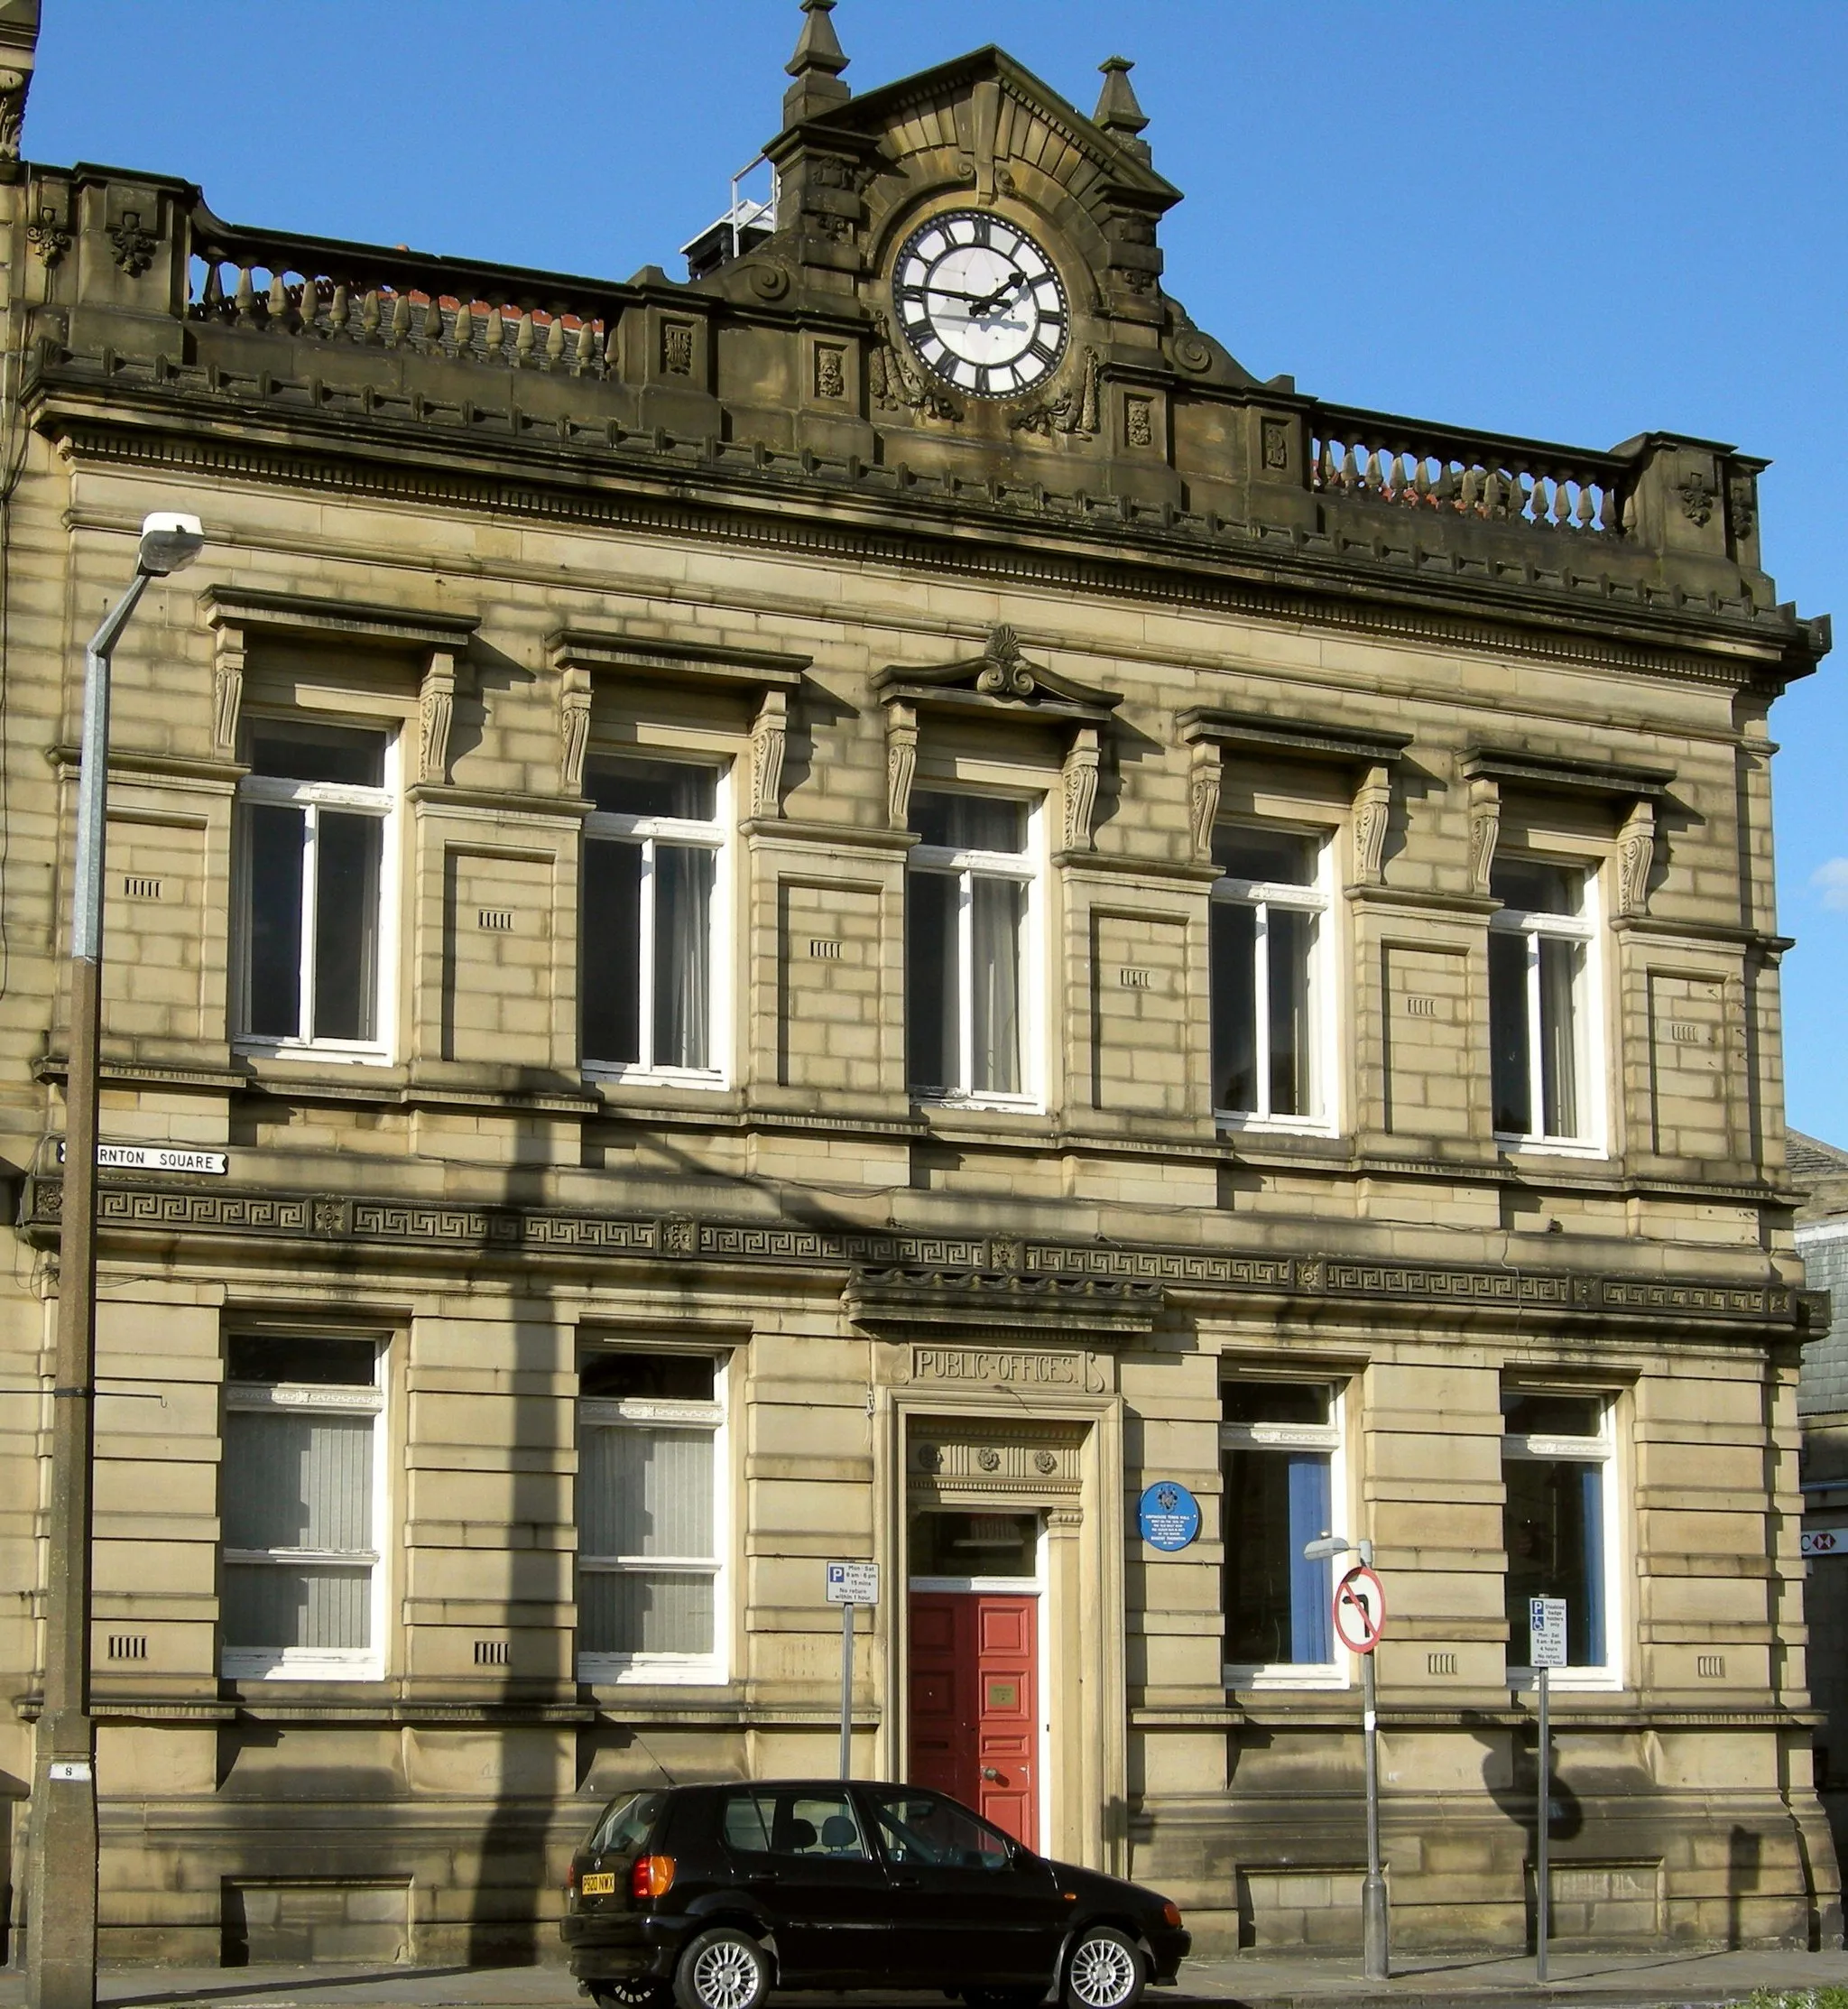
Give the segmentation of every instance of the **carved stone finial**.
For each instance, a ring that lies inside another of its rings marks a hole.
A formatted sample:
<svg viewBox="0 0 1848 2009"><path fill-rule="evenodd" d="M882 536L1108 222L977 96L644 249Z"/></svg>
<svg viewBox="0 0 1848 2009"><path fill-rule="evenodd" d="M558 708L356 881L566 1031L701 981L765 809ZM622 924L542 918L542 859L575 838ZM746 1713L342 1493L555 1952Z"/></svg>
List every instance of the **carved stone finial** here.
<svg viewBox="0 0 1848 2009"><path fill-rule="evenodd" d="M1028 698L1034 692L1035 681L1029 667L1022 662L1015 631L1010 625L1001 624L993 626L984 653L984 666L976 678L976 689L990 695Z"/></svg>
<svg viewBox="0 0 1848 2009"><path fill-rule="evenodd" d="M824 114L848 100L852 88L839 79L850 60L843 52L829 17L836 0L800 0L805 19L796 49L785 69L794 80L785 93L783 106L786 127Z"/></svg>
<svg viewBox="0 0 1848 2009"><path fill-rule="evenodd" d="M1150 147L1139 137L1150 121L1140 106L1128 74L1134 66L1131 60L1113 54L1099 66L1105 81L1092 119L1095 125L1146 162L1150 157Z"/></svg>

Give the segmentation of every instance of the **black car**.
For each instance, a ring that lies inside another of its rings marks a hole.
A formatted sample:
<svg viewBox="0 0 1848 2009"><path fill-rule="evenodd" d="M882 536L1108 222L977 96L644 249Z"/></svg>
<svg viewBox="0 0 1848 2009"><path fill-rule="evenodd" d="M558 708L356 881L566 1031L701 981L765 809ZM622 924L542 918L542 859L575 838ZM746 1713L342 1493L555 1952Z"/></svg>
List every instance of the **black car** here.
<svg viewBox="0 0 1848 2009"><path fill-rule="evenodd" d="M927 1989L960 1994L972 2009L1030 2009L1057 1991L1070 2009L1132 2009L1146 1983L1171 1984L1191 1944L1177 1906L1145 1887L1038 1856L947 1795L891 1782L779 1781L679 1786L636 1794L610 1805L570 1865L561 1930L572 1970L602 2009L676 2001L680 2009L759 2009L771 1987Z"/></svg>

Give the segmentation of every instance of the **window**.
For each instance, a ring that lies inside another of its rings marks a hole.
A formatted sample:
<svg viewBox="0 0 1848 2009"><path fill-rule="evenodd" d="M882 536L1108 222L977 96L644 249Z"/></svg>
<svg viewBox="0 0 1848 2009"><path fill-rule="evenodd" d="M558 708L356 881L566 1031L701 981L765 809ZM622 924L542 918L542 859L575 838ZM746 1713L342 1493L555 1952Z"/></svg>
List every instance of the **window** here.
<svg viewBox="0 0 1848 2009"><path fill-rule="evenodd" d="M873 1786L863 1789L873 1806L884 1851L893 1866L921 1866L1000 1871L1013 1861L1014 1849L1003 1834L960 1805L927 1791L900 1786Z"/></svg>
<svg viewBox="0 0 1848 2009"><path fill-rule="evenodd" d="M672 761L624 758L593 763L584 782L596 809L587 819L584 854L582 1050L587 1069L712 1083L722 1078L716 991L725 837L720 773L713 767Z"/></svg>
<svg viewBox="0 0 1848 2009"><path fill-rule="evenodd" d="M385 867L393 798L390 771L395 750L393 736L383 731L260 718L247 731L248 773L239 784L239 995L235 1017L241 1043L369 1059L385 1059L387 943L393 881Z"/></svg>
<svg viewBox="0 0 1848 2009"><path fill-rule="evenodd" d="M1237 1687L1344 1686L1345 1670L1336 1660L1331 1614L1333 1582L1329 1561L1306 1561L1303 1546L1335 1529L1342 1517L1338 1403L1330 1385L1252 1379L1230 1382L1221 1393L1225 1682Z"/></svg>
<svg viewBox="0 0 1848 2009"><path fill-rule="evenodd" d="M1527 859L1498 859L1492 867L1491 893L1505 904L1492 919L1489 946L1493 1127L1500 1136L1526 1143L1595 1145L1591 1042L1590 974L1594 931L1589 915L1590 881L1580 870Z"/></svg>
<svg viewBox="0 0 1848 2009"><path fill-rule="evenodd" d="M960 1099L1002 1106L1030 1106L1031 974L1029 944L1035 874L1031 847L1036 810L1025 801L972 795L913 792L910 823L919 840L911 854L907 895L907 1020L909 1078L915 1094L930 1098Z"/></svg>
<svg viewBox="0 0 1848 2009"><path fill-rule="evenodd" d="M382 1677L383 1576L376 1532L383 1521L383 1460L378 1442L383 1401L379 1384L380 1347L370 1339L234 1335L227 1355L221 1483L222 1573L220 1613L223 1673L231 1678Z"/></svg>
<svg viewBox="0 0 1848 2009"><path fill-rule="evenodd" d="M1214 834L1214 857L1224 875L1213 884L1210 923L1213 1100L1219 1116L1241 1124L1295 1128L1319 1125L1326 1120L1324 1033L1328 986L1324 969L1326 927L1326 843L1315 836L1276 829L1221 826Z"/></svg>
<svg viewBox="0 0 1848 2009"><path fill-rule="evenodd" d="M722 1804L720 1828L725 1846L733 1853L869 1862L871 1856L850 1794L798 1786L794 1788L745 1790L728 1794Z"/></svg>
<svg viewBox="0 0 1848 2009"><path fill-rule="evenodd" d="M588 1681L721 1681L724 1676L722 1529L724 1525L724 1411L717 1394L717 1363L713 1356L612 1353L589 1356L580 1368L578 1588L579 1679Z"/></svg>
<svg viewBox="0 0 1848 2009"><path fill-rule="evenodd" d="M1611 1586L1617 1580L1609 1552L1613 1532L1612 1403L1600 1394L1509 1389L1502 1393L1503 1432L1505 1590L1510 1634L1508 1662L1511 1673L1521 1674L1529 1653L1529 1599L1538 1597L1566 1599L1567 1669L1555 1671L1553 1680L1578 1670L1606 1678L1613 1672L1614 1614L1610 1609Z"/></svg>

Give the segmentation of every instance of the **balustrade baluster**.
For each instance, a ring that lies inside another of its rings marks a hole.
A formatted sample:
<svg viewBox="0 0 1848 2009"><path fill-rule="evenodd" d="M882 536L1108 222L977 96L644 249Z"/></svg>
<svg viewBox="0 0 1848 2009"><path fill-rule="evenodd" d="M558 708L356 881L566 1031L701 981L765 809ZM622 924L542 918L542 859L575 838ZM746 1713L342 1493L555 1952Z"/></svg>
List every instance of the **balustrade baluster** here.
<svg viewBox="0 0 1848 2009"><path fill-rule="evenodd" d="M515 344L514 363L516 367L531 367L535 338L532 310L522 307L519 311L520 318Z"/></svg>
<svg viewBox="0 0 1848 2009"><path fill-rule="evenodd" d="M1360 467L1355 446L1350 442L1345 449L1341 485L1344 491L1352 492L1360 488L1362 485Z"/></svg>
<svg viewBox="0 0 1848 2009"><path fill-rule="evenodd" d="M251 268L240 264L234 296L233 319L236 325L250 326L256 321L256 310L253 273Z"/></svg>
<svg viewBox="0 0 1848 2009"><path fill-rule="evenodd" d="M1447 455L1439 460L1440 474L1432 497L1439 508L1455 510L1458 505L1458 486L1457 475Z"/></svg>
<svg viewBox="0 0 1848 2009"><path fill-rule="evenodd" d="M381 317L379 291L375 288L367 288L363 301L360 325L360 340L369 344L379 341Z"/></svg>
<svg viewBox="0 0 1848 2009"><path fill-rule="evenodd" d="M410 339L411 319L411 302L408 292L400 291L394 297L391 322L391 347L401 347Z"/></svg>
<svg viewBox="0 0 1848 2009"><path fill-rule="evenodd" d="M592 318L587 315L581 320L574 374L581 376L596 375L596 347L595 325Z"/></svg>
<svg viewBox="0 0 1848 2009"><path fill-rule="evenodd" d="M1369 449L1365 475L1365 486L1368 492L1377 497L1383 494L1385 482L1381 453L1377 448Z"/></svg>
<svg viewBox="0 0 1848 2009"><path fill-rule="evenodd" d="M266 299L266 319L271 324L280 321L286 324L290 305L282 272L279 269L273 272Z"/></svg>
<svg viewBox="0 0 1848 2009"><path fill-rule="evenodd" d="M451 330L451 338L455 352L459 357L472 354L473 322L472 303L463 300L458 304Z"/></svg>
<svg viewBox="0 0 1848 2009"><path fill-rule="evenodd" d="M499 305L491 305L486 319L485 332L485 349L486 360L492 363L500 361L504 332L503 315Z"/></svg>
<svg viewBox="0 0 1848 2009"><path fill-rule="evenodd" d="M1324 439L1320 446L1318 486L1325 492L1334 492L1339 486L1338 471L1330 443Z"/></svg>
<svg viewBox="0 0 1848 2009"><path fill-rule="evenodd" d="M618 349L618 330L620 317L613 317L609 323L604 349L605 375L620 375Z"/></svg>
<svg viewBox="0 0 1848 2009"><path fill-rule="evenodd" d="M559 369L564 355L565 335L563 316L560 311L553 310L550 321L545 347L546 366L549 371Z"/></svg>
<svg viewBox="0 0 1848 2009"><path fill-rule="evenodd" d="M350 316L350 301L347 282L344 280L336 280L328 314L329 334L336 338L345 338Z"/></svg>
<svg viewBox="0 0 1848 2009"><path fill-rule="evenodd" d="M224 301L218 264L216 260L208 261L205 281L199 307L203 317L219 319L224 312Z"/></svg>
<svg viewBox="0 0 1848 2009"><path fill-rule="evenodd" d="M1571 506L1566 478L1563 476L1557 475L1553 477L1552 517L1554 527L1563 529L1570 526Z"/></svg>
<svg viewBox="0 0 1848 2009"><path fill-rule="evenodd" d="M1591 484L1581 477L1578 483L1575 516L1575 526L1581 532L1593 528L1594 507Z"/></svg>
<svg viewBox="0 0 1848 2009"><path fill-rule="evenodd" d="M444 332L444 319L439 299L433 292L428 299L420 337L421 341L426 349L440 354L443 348Z"/></svg>

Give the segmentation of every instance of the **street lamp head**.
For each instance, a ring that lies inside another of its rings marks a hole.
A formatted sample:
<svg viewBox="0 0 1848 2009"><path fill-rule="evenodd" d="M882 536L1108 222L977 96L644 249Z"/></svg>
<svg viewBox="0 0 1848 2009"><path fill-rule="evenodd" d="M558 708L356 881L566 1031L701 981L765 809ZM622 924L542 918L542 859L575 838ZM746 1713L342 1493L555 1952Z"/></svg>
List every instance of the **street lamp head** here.
<svg viewBox="0 0 1848 2009"><path fill-rule="evenodd" d="M1303 1551L1304 1560L1311 1561L1327 1560L1348 1551L1352 1545L1345 1537L1325 1535L1306 1544Z"/></svg>
<svg viewBox="0 0 1848 2009"><path fill-rule="evenodd" d="M144 517L138 550L138 570L147 576L160 578L178 572L192 563L203 548L205 540L200 520L194 516L171 512L155 512Z"/></svg>

